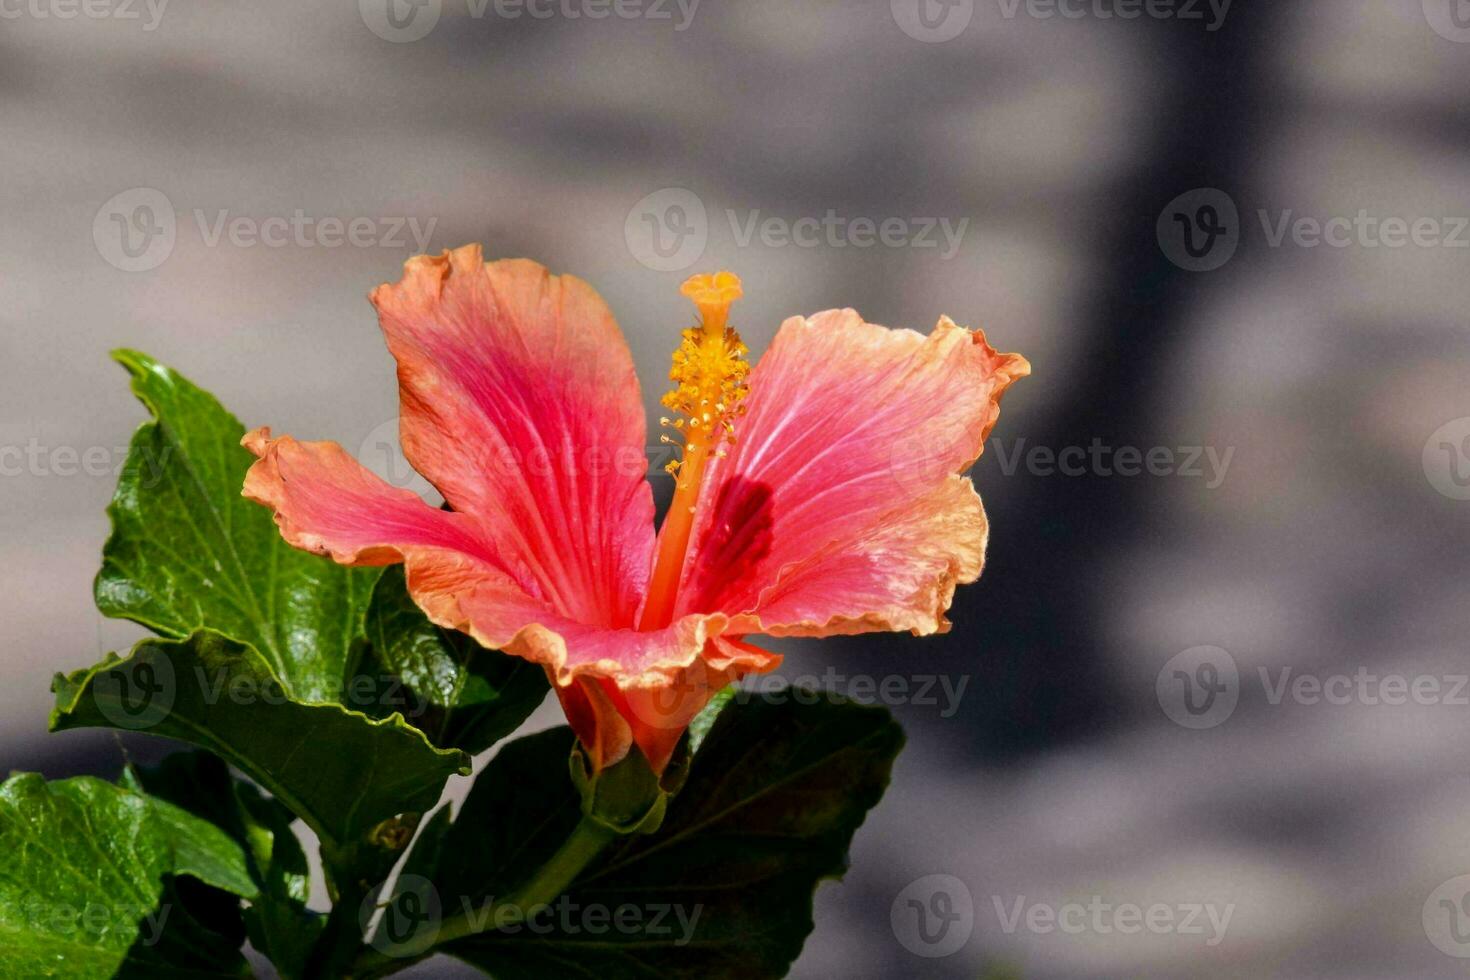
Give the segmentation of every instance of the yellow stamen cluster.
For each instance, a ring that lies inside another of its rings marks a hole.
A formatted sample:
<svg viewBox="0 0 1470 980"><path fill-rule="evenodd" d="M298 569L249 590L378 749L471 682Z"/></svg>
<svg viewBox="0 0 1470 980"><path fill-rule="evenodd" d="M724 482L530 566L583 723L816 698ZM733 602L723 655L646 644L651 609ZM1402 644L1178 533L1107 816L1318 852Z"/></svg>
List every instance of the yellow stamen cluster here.
<svg viewBox="0 0 1470 980"><path fill-rule="evenodd" d="M684 458L667 463L666 469L683 480L680 472L703 465L694 461L699 453L720 455L719 447L735 441L733 421L742 412L749 366L745 358L748 352L738 333L728 325L729 306L743 294L740 279L730 271L693 276L682 285L681 292L693 300L700 312L701 324L683 331L682 342L674 354L670 376L675 387L664 396L661 403L683 417L662 419L660 423L677 431L682 438ZM663 442L680 445L666 433Z"/></svg>

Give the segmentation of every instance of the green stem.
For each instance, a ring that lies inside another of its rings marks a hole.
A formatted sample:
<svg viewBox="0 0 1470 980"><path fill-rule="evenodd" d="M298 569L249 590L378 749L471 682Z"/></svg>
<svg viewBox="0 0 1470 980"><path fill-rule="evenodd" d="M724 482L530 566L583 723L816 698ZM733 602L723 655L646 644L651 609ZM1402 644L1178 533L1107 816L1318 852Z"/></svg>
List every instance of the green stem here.
<svg viewBox="0 0 1470 980"><path fill-rule="evenodd" d="M624 835L595 816L584 815L572 833L553 856L526 882L505 899L478 910L471 917L469 910L443 920L434 941L436 947L480 933L504 928L525 921L531 911L550 904L565 892L578 875L614 840ZM431 949L415 957L392 957L370 948L361 951L352 965L351 976L362 980L389 975L431 955L437 950Z"/></svg>
<svg viewBox="0 0 1470 980"><path fill-rule="evenodd" d="M579 873L618 836L618 832L597 820L584 816L568 839L534 877L504 901L492 904L487 915L483 911L472 918L462 914L446 920L439 931L437 943L446 943L487 929L487 925L502 927L523 922L529 911L551 903L567 889Z"/></svg>
<svg viewBox="0 0 1470 980"><path fill-rule="evenodd" d="M312 949L306 969L306 976L313 978L338 978L351 976L350 967L361 941L360 909L368 894L368 890L350 877L340 880L333 876L324 854L324 868L333 905L322 933Z"/></svg>

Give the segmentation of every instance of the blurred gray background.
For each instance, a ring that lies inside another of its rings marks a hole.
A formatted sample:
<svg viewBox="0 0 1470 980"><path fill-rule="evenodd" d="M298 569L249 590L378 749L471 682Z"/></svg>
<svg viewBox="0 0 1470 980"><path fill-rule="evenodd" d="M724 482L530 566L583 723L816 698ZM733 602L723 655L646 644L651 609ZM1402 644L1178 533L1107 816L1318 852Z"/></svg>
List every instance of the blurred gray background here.
<svg viewBox="0 0 1470 980"><path fill-rule="evenodd" d="M735 319L757 354L785 316L850 304L872 321L927 330L945 312L1031 359L1036 373L1013 389L976 476L994 527L984 580L960 593L945 638L865 637L787 646L786 673L849 688L898 676L910 693L887 698L911 735L887 798L858 834L847 878L825 885L797 977L1434 978L1464 975L1470 948L1470 809L1467 563L1470 460L1470 2L1454 0L1325 0L1227 5L1200 0L937 0L480 3L476 0L285 2L0 0L0 750L0 769L116 773L122 752L110 734L45 735L50 674L87 665L137 632L98 616L90 599L116 466L141 413L106 351L121 344L149 351L214 392L248 424L341 442L396 481L394 373L364 295L413 253L481 241L491 256L531 256L601 289L629 336L652 410L688 307L676 287L689 272L730 267L747 285ZM958 916L937 941L907 901ZM441 959L415 975L458 975ZM550 704L529 725L558 722Z"/></svg>

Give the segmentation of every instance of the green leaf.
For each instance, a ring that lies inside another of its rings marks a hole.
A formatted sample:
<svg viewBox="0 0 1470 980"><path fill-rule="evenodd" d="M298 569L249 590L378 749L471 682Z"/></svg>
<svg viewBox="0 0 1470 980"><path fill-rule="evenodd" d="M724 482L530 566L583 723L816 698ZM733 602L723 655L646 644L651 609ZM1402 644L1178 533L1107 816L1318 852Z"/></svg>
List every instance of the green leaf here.
<svg viewBox="0 0 1470 980"><path fill-rule="evenodd" d="M138 937L118 973L118 978L145 980L155 977L189 978L212 976L250 977L249 966L241 951L245 932L240 900L237 896L187 877L166 876L157 916L158 929ZM160 807L165 804L211 823L240 843L242 839L231 807L233 779L220 759L206 752L176 752L155 767L141 768L129 762L118 782L127 789L151 796ZM249 869L251 892L257 891L253 867Z"/></svg>
<svg viewBox="0 0 1470 980"><path fill-rule="evenodd" d="M56 705L51 718L52 731L92 726L145 730L207 748L244 772L304 820L330 849L369 846L369 832L380 822L401 813L422 813L434 805L449 774L469 772L469 758L459 751L437 749L397 714L378 721L335 704L307 704L292 700L263 658L253 648L207 630L181 641L153 639L142 640L125 659L112 655L93 668L53 679ZM391 864L392 853L380 857Z"/></svg>
<svg viewBox="0 0 1470 980"><path fill-rule="evenodd" d="M310 890L309 869L304 851L291 829L292 814L275 800L265 798L251 786L237 782L236 790L245 829L247 847L262 883L262 895L244 912L247 934L253 946L270 959L282 977L291 980L303 977L310 954L325 925L325 917L306 908Z"/></svg>
<svg viewBox="0 0 1470 980"><path fill-rule="evenodd" d="M167 876L155 919L156 930L141 930L116 975L117 980L197 980L226 977L251 978L253 974L242 952L245 935L239 899L223 891L206 886L192 878Z"/></svg>
<svg viewBox="0 0 1470 980"><path fill-rule="evenodd" d="M825 694L805 704L758 701L729 704L719 711L656 834L625 838L590 866L548 912L506 932L487 932L448 944L443 950L506 980L547 976L713 978L779 977L785 974L812 928L812 900L816 884L845 870L851 837L885 789L904 734L885 709L858 706ZM429 866L442 915L484 914L491 900L511 893L564 841L579 818L576 793L564 771L573 736L564 728L510 742L481 774L455 822L435 836L428 827L409 859L416 867Z"/></svg>
<svg viewBox="0 0 1470 980"><path fill-rule="evenodd" d="M367 616L367 634L372 654L364 660L365 670L382 670L382 676L359 678L370 683L363 689L355 682L349 685L347 703L370 712L369 705L397 707L438 745L479 753L515 730L543 700L550 687L543 668L526 660L482 647L466 634L442 629L431 622L408 595L402 566L388 567L376 585ZM396 690L388 675L400 681L403 689Z"/></svg>
<svg viewBox="0 0 1470 980"><path fill-rule="evenodd" d="M228 801L229 783L233 781L223 763L206 753L185 752L172 755L157 767L143 770L129 763L118 783L125 788L151 798L159 818L173 835L177 857L195 870L195 877L221 890L247 898L257 897L258 887L239 837L229 818ZM232 845L220 847L220 834L232 838Z"/></svg>
<svg viewBox="0 0 1470 980"><path fill-rule="evenodd" d="M323 917L305 908L311 889L306 855L291 828L295 818L283 804L262 795L254 786L233 777L222 759L205 751L187 751L171 754L155 767L144 769L128 766L123 782L214 822L240 841L259 891L241 917L238 907L232 921L222 924L223 915L196 925L191 917L179 931L189 947L207 947L213 940L211 933L247 933L254 948L270 958L283 978L302 977L307 957L323 926ZM171 964L192 964L193 959L170 950ZM211 899L195 895L191 908ZM142 961L150 968L163 968L151 960Z"/></svg>
<svg viewBox="0 0 1470 980"><path fill-rule="evenodd" d="M450 915L463 910L467 902L475 905L490 897L507 894L511 888L530 877L570 834L580 818L581 798L569 775L568 759L575 740L569 728L562 726L508 742L481 772L455 818L438 838L426 826L406 863L421 868L433 867L430 877ZM422 852L435 847L442 858L431 863Z"/></svg>
<svg viewBox="0 0 1470 980"><path fill-rule="evenodd" d="M96 603L105 615L134 620L168 637L183 638L201 628L210 628L259 651L293 698L306 702L336 701L356 659L365 609L379 569L350 569L286 545L276 528L269 509L241 497L241 488L253 456L239 444L245 429L214 397L142 353L122 350L113 355L132 374L131 388L153 416L134 436L109 512L113 528L95 584Z"/></svg>
<svg viewBox="0 0 1470 980"><path fill-rule="evenodd" d="M735 696L737 688L732 684L723 688L714 695L709 702L692 720L688 728L689 743L688 747L689 753L697 753L719 716Z"/></svg>
<svg viewBox="0 0 1470 980"><path fill-rule="evenodd" d="M0 786L0 869L0 961L11 976L110 977L119 969L136 942L157 943L173 906L160 904L167 876L194 876L217 886L240 887L245 855L223 831L170 805L95 778L83 777L48 783L38 774L17 774Z"/></svg>
<svg viewBox="0 0 1470 980"><path fill-rule="evenodd" d="M189 874L209 885L242 897L251 898L257 894L257 886L246 863L244 853L239 844L220 828L162 800L153 800L156 818L164 831L173 841L176 871Z"/></svg>

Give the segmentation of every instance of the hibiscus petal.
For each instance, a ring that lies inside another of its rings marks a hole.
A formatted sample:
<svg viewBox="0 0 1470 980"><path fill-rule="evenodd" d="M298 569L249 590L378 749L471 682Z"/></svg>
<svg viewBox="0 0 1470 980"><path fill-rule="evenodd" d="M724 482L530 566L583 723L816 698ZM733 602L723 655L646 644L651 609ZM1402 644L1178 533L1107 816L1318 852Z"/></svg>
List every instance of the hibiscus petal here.
<svg viewBox="0 0 1470 980"><path fill-rule="evenodd" d="M987 534L983 511L969 481L955 477L976 460L998 415L999 399L1010 383L1030 372L1024 357L996 353L981 332L970 332L944 317L929 336L867 324L852 310L841 310L787 320L751 375L745 416L736 423L737 444L713 464L701 495L694 540L681 587L679 613L726 611L734 617L729 632L818 635L876 630L941 631L955 584L978 577Z"/></svg>
<svg viewBox="0 0 1470 980"><path fill-rule="evenodd" d="M749 673L765 673L779 665L782 656L724 637L711 639L702 656L685 669L679 670L661 686L623 689L605 678L580 678L571 685L555 688L569 721L599 770L625 757L630 744L637 744L654 771L662 773L689 724L719 691Z"/></svg>
<svg viewBox="0 0 1470 980"><path fill-rule="evenodd" d="M895 512L852 538L834 541L818 553L782 568L777 582L761 592L755 617L736 617L735 627L772 634L816 636L906 630L918 635L948 631L946 616L956 585L974 582L981 573L989 530L980 497L967 477L949 476L938 489L902 512Z"/></svg>
<svg viewBox="0 0 1470 980"><path fill-rule="evenodd" d="M620 761L626 756L633 741L630 726L621 715L608 693L609 688L616 690L614 685L597 679L582 678L567 686L553 686L569 724L590 756L593 771L599 771Z"/></svg>
<svg viewBox="0 0 1470 980"><path fill-rule="evenodd" d="M328 556L342 564L377 565L405 561L408 591L434 623L471 634L479 643L546 665L556 683L566 686L583 676L608 678L623 687L656 687L670 684L679 671L695 662L706 643L725 629L726 616L684 616L663 630L641 633L629 628L608 628L572 620L522 589L477 517L430 507L410 491L390 486L349 456L341 446L330 442L300 442L290 437L272 438L268 428L248 433L242 442L260 458L247 473L243 495L271 507L285 539L292 545ZM721 665L741 667L766 663L768 653L731 646Z"/></svg>
<svg viewBox="0 0 1470 980"><path fill-rule="evenodd" d="M354 460L340 445L330 442L300 442L289 436L273 438L269 427L248 432L241 443L259 458L247 473L242 495L272 508L282 535L289 544L348 565L384 565L403 561L405 554L418 548L461 553L494 562L493 550L482 540L470 518L431 507L410 490L391 486Z"/></svg>
<svg viewBox="0 0 1470 980"><path fill-rule="evenodd" d="M479 246L471 244L440 256L411 258L400 283L382 285L371 293L390 350L397 360L401 402L400 430L406 457L458 511L474 516L493 540L522 589L570 620L605 627L630 626L649 574L653 544L653 502L646 476L645 419L631 355L607 306L589 285L571 276L552 277L543 266L522 259L484 263Z"/></svg>
<svg viewBox="0 0 1470 980"><path fill-rule="evenodd" d="M300 442L289 436L273 438L268 427L249 432L241 442L260 458L247 473L242 495L272 508L284 539L290 544L348 565L380 565L405 561L409 593L431 618L447 626L460 617L459 598L475 593L499 592L504 601L535 605L505 571L493 545L470 516L447 512L431 507L409 490L393 487L362 466L338 444L329 442Z"/></svg>

